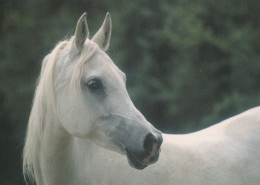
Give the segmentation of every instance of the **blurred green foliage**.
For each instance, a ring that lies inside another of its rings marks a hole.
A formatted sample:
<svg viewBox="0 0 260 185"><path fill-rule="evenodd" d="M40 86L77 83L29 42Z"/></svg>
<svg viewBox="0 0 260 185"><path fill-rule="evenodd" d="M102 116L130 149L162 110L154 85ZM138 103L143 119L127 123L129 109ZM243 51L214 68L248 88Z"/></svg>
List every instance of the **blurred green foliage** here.
<svg viewBox="0 0 260 185"><path fill-rule="evenodd" d="M165 132L174 133L186 133L204 128L249 108L259 105L260 101L260 5L260 0L172 0L141 0L102 0L98 1L84 0L36 0L32 1L8 0L0 0L0 142L1 146L0 171L0 184L23 184L21 168L21 154L33 93L43 57L51 50L58 41L70 37L74 32L75 25L78 18L83 12L87 11L89 28L92 36L100 26L107 11L111 12L113 23L113 29L111 46L108 52L112 59L127 75L127 84L130 96L135 104L151 123Z"/></svg>

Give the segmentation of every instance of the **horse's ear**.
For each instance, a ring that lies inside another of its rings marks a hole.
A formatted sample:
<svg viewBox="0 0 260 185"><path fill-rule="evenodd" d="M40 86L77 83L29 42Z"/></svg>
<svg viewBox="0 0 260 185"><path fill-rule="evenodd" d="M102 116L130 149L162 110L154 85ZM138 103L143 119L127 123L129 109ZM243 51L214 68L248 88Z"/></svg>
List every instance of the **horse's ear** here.
<svg viewBox="0 0 260 185"><path fill-rule="evenodd" d="M96 34L94 36L92 39L93 42L97 43L102 50L106 51L108 49L110 41L112 26L112 21L109 13L107 13L104 21L103 24Z"/></svg>
<svg viewBox="0 0 260 185"><path fill-rule="evenodd" d="M74 40L76 47L79 52L81 51L85 42L89 35L89 32L87 23L86 19L87 15L85 12L79 19L77 23L76 28Z"/></svg>

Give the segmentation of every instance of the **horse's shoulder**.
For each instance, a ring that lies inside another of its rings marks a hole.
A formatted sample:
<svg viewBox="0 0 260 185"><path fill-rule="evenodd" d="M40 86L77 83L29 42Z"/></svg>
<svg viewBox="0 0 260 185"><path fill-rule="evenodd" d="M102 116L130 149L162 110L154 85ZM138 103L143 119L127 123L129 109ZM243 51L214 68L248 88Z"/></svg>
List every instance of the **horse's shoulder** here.
<svg viewBox="0 0 260 185"><path fill-rule="evenodd" d="M251 109L244 112L224 121L221 123L219 124L223 124L224 129L223 130L226 135L235 139L241 140L242 139L255 139L260 141L260 107L256 107L256 108Z"/></svg>

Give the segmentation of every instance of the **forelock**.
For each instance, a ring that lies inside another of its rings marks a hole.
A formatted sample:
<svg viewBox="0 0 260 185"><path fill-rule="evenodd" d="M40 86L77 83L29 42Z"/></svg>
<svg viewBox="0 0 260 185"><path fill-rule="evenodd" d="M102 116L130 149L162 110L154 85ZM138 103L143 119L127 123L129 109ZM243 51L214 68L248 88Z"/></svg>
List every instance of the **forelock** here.
<svg viewBox="0 0 260 185"><path fill-rule="evenodd" d="M79 92L80 86L83 70L84 64L90 60L95 54L97 51L98 46L93 42L87 39L82 50L79 58L76 62L73 72L72 77L70 83L70 91L74 94Z"/></svg>

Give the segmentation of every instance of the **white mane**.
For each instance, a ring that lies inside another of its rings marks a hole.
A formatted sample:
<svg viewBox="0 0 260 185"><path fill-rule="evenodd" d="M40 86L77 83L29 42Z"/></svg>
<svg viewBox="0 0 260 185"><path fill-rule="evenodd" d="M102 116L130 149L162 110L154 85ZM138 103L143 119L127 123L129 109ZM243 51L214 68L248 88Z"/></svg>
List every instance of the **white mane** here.
<svg viewBox="0 0 260 185"><path fill-rule="evenodd" d="M56 107L56 99L54 83L54 79L55 67L57 62L59 58L62 54L68 54L73 38L69 41L65 41L59 42L53 50L43 59L41 71L34 97L32 108L29 119L24 150L23 153L23 171L25 179L28 177L28 179L34 181L34 168L37 160L36 151L36 146L40 144L41 139L44 126L44 123L49 122L59 122L58 113ZM85 45L88 46L83 48L81 55L75 65L70 85L70 90L73 90L73 92L78 89L80 85L81 73L84 63L90 59L95 53L97 45L92 42L87 40Z"/></svg>

